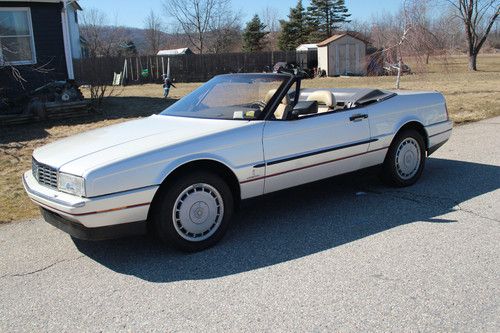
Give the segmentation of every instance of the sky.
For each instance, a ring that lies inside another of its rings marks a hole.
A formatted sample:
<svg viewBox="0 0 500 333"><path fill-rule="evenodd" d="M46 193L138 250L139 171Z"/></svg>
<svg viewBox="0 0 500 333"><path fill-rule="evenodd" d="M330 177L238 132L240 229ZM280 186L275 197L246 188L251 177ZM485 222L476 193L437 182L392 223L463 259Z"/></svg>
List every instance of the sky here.
<svg viewBox="0 0 500 333"><path fill-rule="evenodd" d="M144 20L148 13L152 9L162 15L165 15L161 5L164 0L78 0L81 7L85 10L85 8L97 8L106 13L111 24L115 24L140 28L144 28ZM351 18L358 20L369 20L371 17L384 12L394 12L398 10L403 0L346 0L346 5L352 15ZM275 8L283 19L289 12L289 8L296 5L297 0L231 0L233 5L233 11L241 11L243 23L249 20L256 13L260 15L264 9L268 6ZM303 0L304 6L309 5L309 0ZM164 18L167 22L173 20L170 18Z"/></svg>

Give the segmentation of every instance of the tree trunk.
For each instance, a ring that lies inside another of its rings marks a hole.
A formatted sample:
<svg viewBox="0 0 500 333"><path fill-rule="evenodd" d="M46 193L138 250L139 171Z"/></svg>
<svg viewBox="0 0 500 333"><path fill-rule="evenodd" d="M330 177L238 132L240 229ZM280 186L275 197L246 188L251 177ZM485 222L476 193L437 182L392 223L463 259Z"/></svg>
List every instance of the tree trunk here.
<svg viewBox="0 0 500 333"><path fill-rule="evenodd" d="M396 89L400 89L401 72L402 68L402 62L401 57L398 62L398 68L396 82Z"/></svg>
<svg viewBox="0 0 500 333"><path fill-rule="evenodd" d="M475 53L471 53L473 54L469 54L469 62L468 67L470 71L477 71L477 54Z"/></svg>

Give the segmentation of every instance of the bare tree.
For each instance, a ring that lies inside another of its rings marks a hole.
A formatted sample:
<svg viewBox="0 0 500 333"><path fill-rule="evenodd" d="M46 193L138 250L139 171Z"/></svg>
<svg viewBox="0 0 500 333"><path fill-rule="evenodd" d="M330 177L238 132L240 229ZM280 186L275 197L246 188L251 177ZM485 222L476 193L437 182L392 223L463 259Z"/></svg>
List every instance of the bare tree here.
<svg viewBox="0 0 500 333"><path fill-rule="evenodd" d="M464 25L465 33L468 46L469 66L469 70L473 71L477 71L477 56L488 36L488 35L500 12L500 5L498 0L447 0L456 10Z"/></svg>
<svg viewBox="0 0 500 333"><path fill-rule="evenodd" d="M128 39L124 29L116 25L109 25L105 14L96 9L87 9L84 13L82 20L81 33L87 42L88 52L88 57L81 60L83 61L79 64L85 68L87 79L85 83L89 85L91 100L95 108L99 108L104 98L116 94L114 87L110 86L112 78L104 75L105 72L104 68L109 65L108 61L109 57L121 55L124 49L125 43Z"/></svg>
<svg viewBox="0 0 500 333"><path fill-rule="evenodd" d="M411 16L412 11L408 5L408 1L404 1L403 5L397 14L393 15L389 13L385 13L383 17L373 21L371 34L374 45L380 50L375 55L382 55L383 60L391 64L397 64L396 90L400 87L404 56L417 56L421 55L421 50L415 50L416 40L414 32L416 30L415 25L415 18Z"/></svg>
<svg viewBox="0 0 500 333"><path fill-rule="evenodd" d="M368 39L371 39L371 33L372 33L370 24L366 21L358 20L353 18L350 22L343 24L343 29L347 31L353 31L359 33L363 36Z"/></svg>
<svg viewBox="0 0 500 333"><path fill-rule="evenodd" d="M145 22L145 37L147 45L147 49L148 53L156 55L160 49L162 45L164 33L163 32L163 24L161 19L152 9L149 14L146 18L144 24Z"/></svg>
<svg viewBox="0 0 500 333"><path fill-rule="evenodd" d="M280 17L280 13L278 9L274 7L270 6L266 6L261 12L261 15L262 21L266 26L269 32L278 32L280 29L280 22L279 24Z"/></svg>
<svg viewBox="0 0 500 333"><path fill-rule="evenodd" d="M229 6L230 2L229 0L166 0L163 4L166 14L176 19L182 30L188 37L190 42L197 51L201 54L205 52L207 33L209 32L214 20L218 14L216 9L223 5Z"/></svg>
<svg viewBox="0 0 500 333"><path fill-rule="evenodd" d="M207 41L207 51L214 53L220 53L229 52L235 48L236 44L240 41L241 37L240 30L241 32L241 15L232 11L231 7L229 5L229 1L219 1L216 11L218 14L214 16L210 23Z"/></svg>
<svg viewBox="0 0 500 333"><path fill-rule="evenodd" d="M433 4L430 0L410 0L406 3L405 16L411 27L407 40L407 45L405 45L405 49L410 52L412 56L418 60L425 59L425 64L429 64L429 57L436 55L445 55L446 43L445 36L437 31L429 14L429 6Z"/></svg>
<svg viewBox="0 0 500 333"><path fill-rule="evenodd" d="M439 39L443 44L443 49L449 53L458 52L462 51L463 47L466 43L465 38L462 27L462 23L460 19L455 15L455 11L449 6L447 6L438 17L435 17L433 22L432 29L433 32Z"/></svg>
<svg viewBox="0 0 500 333"><path fill-rule="evenodd" d="M82 17L81 34L85 39L89 54L90 57L105 56L113 56L118 54L122 51L124 42L128 39L124 29L115 25L110 25L108 22L107 16L102 12L94 8L84 10Z"/></svg>

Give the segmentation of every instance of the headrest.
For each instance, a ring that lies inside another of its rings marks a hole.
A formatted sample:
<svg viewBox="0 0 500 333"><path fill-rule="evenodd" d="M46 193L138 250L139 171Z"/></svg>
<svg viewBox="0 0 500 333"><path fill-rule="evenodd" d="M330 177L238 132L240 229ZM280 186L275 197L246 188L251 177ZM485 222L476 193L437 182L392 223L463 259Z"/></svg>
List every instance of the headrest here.
<svg viewBox="0 0 500 333"><path fill-rule="evenodd" d="M277 89L273 89L268 91L264 99L264 103L265 101L266 105L275 94L277 91ZM290 99L288 94L287 93L281 102L281 104L288 105L290 104Z"/></svg>
<svg viewBox="0 0 500 333"><path fill-rule="evenodd" d="M334 96L332 92L325 90L319 90L312 93L307 97L307 101L317 101L319 105L320 104L326 105L329 109L331 109L335 108L336 104L335 96Z"/></svg>

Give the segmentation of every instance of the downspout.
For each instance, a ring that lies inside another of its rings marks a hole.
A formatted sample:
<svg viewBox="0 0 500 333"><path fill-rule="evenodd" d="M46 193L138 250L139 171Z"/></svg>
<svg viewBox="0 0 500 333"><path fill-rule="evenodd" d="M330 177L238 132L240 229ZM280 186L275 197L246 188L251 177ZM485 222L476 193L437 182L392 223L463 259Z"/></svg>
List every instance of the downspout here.
<svg viewBox="0 0 500 333"><path fill-rule="evenodd" d="M62 27L63 35L63 41L65 53L65 57L67 70L68 79L74 80L73 58L71 46L69 27L69 18L67 14L67 0L63 0L63 8L61 12Z"/></svg>

